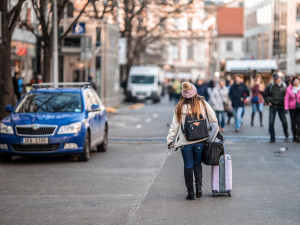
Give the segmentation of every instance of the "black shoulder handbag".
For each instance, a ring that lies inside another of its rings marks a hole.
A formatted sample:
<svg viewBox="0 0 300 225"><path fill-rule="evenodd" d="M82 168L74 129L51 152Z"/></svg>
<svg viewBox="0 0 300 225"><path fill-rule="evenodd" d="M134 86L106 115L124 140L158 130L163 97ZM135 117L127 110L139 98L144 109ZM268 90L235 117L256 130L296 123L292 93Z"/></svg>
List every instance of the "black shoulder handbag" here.
<svg viewBox="0 0 300 225"><path fill-rule="evenodd" d="M296 99L296 103L295 107L296 109L300 109L300 102L297 101L297 94L295 94Z"/></svg>
<svg viewBox="0 0 300 225"><path fill-rule="evenodd" d="M184 128L181 123L181 126L182 132L184 135L187 141L195 141L203 139L209 136L209 134L206 121L200 113L199 118L199 120L196 115L192 117L190 114L186 116L184 124Z"/></svg>

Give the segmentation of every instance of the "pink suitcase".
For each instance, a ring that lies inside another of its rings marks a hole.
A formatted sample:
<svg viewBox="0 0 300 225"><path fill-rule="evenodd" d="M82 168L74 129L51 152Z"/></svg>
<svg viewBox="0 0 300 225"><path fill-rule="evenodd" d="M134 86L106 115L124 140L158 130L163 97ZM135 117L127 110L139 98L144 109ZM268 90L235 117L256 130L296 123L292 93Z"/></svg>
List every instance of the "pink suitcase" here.
<svg viewBox="0 0 300 225"><path fill-rule="evenodd" d="M224 160L224 155L221 156L219 162L219 166L212 166L211 181L212 192L214 197L219 193L222 194L228 194L229 198L231 196L232 184L232 163L231 156L227 154L225 154L225 158Z"/></svg>

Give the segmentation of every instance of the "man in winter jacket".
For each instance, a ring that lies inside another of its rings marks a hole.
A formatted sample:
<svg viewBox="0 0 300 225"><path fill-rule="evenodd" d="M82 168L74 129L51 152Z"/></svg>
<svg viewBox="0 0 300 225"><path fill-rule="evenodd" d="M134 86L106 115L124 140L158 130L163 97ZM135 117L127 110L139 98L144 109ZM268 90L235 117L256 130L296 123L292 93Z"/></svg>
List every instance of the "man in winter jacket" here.
<svg viewBox="0 0 300 225"><path fill-rule="evenodd" d="M201 79L200 79L196 82L195 86L197 90L197 94L204 97L207 102L209 100L209 96L208 92L207 87L204 83L205 82Z"/></svg>
<svg viewBox="0 0 300 225"><path fill-rule="evenodd" d="M263 96L266 104L270 106L269 109L269 124L270 142L273 143L275 142L275 134L274 125L276 114L276 112L278 112L280 120L281 120L284 132L286 138L287 140L289 135L288 132L287 121L286 119L284 107L284 99L286 88L286 84L283 82L281 80L277 73L276 73L274 74L273 75L273 82L267 86Z"/></svg>
<svg viewBox="0 0 300 225"><path fill-rule="evenodd" d="M249 95L249 90L245 84L242 79L238 74L235 78L235 82L234 84L230 89L229 96L232 102L232 106L234 110L235 122L235 131L238 132L240 131L241 124L242 120L242 116L244 105L244 101Z"/></svg>

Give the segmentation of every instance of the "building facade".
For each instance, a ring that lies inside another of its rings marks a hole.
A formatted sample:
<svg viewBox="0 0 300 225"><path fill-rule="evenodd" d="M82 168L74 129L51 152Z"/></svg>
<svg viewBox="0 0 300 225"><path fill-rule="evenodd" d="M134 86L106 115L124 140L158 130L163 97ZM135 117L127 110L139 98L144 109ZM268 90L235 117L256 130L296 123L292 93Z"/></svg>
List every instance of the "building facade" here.
<svg viewBox="0 0 300 225"><path fill-rule="evenodd" d="M288 75L292 75L300 71L300 50L298 46L299 44L300 18L300 0L263 0L265 1L257 0L245 0L245 28L244 32L245 40L245 57L248 59L276 59L281 71Z"/></svg>
<svg viewBox="0 0 300 225"><path fill-rule="evenodd" d="M183 0L173 1L176 8L179 3L186 9L182 12L176 13L168 18L164 23L160 25L162 36L157 42L153 43L147 47L145 56L144 57L144 64L155 64L160 66L165 69L167 78L184 79L190 79L194 81L199 78L206 79L208 75L208 44L206 38L207 25L204 24L206 17L204 3L202 0L195 0L193 1ZM166 0L166 5L160 7L169 7Z"/></svg>
<svg viewBox="0 0 300 225"><path fill-rule="evenodd" d="M227 60L240 60L244 58L244 54L243 21L243 8L239 7L225 7L220 9L216 13L216 21L213 34L214 34L211 47L210 48L212 52L210 59L210 74L214 75L215 74L219 75L223 73L225 68L225 64Z"/></svg>
<svg viewBox="0 0 300 225"><path fill-rule="evenodd" d="M23 21L35 27L37 26L37 19L35 15L34 11L31 5L31 1L27 1L23 4L20 16L20 21L14 31L12 36L11 47L11 71L13 77L15 72L19 72L21 76L25 83L29 83L37 66L36 53L36 46L37 40L35 36L22 25ZM16 1L9 1L9 7L13 7L16 3Z"/></svg>
<svg viewBox="0 0 300 225"><path fill-rule="evenodd" d="M73 31L68 34L64 39L61 47L59 73L59 80L62 82L80 82L91 81L95 84L95 88L97 92L106 106L115 106L120 104L120 84L118 60L118 50L119 30L117 26L118 25L110 24L104 21L83 17L73 26ZM63 31L74 20L71 18L65 18L61 23L60 30Z"/></svg>

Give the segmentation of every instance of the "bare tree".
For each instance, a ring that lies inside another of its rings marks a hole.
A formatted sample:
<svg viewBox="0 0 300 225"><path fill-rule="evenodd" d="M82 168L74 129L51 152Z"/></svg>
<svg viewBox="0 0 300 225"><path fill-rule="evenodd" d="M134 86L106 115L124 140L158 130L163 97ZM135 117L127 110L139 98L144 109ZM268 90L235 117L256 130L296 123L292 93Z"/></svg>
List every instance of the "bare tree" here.
<svg viewBox="0 0 300 225"><path fill-rule="evenodd" d="M52 48L53 43L52 24L52 20L50 19L52 15L52 1L40 0L31 0L34 10L40 25L40 29L35 29L31 24L27 24L25 20L21 23L36 36L41 38L43 45L42 44L43 54L43 77L45 81L49 82L51 76L50 72L51 70ZM78 12L77 16L73 20L68 27L64 32L64 33L59 36L59 42L71 31L73 27L77 22L80 17L81 17L87 6L92 0L88 0L85 4ZM58 16L57 14L58 21L58 25L62 19L64 15L64 11L68 4L70 0L57 0Z"/></svg>
<svg viewBox="0 0 300 225"><path fill-rule="evenodd" d="M159 40L165 36L169 31L166 29L162 29L162 27L165 23L167 19L174 15L174 14L179 13L185 10L187 6L186 4L174 4L171 2L167 3L159 0L153 1L143 0L145 1L133 0L124 0L119 2L119 9L121 17L120 30L121 37L126 37L127 43L127 53L126 76L126 81L130 69L134 64L138 64L147 47L152 43ZM150 23L148 16L150 10L153 15L157 14L157 18Z"/></svg>
<svg viewBox="0 0 300 225"><path fill-rule="evenodd" d="M0 119L6 116L6 114L4 111L4 106L10 104L15 104L15 99L11 74L11 66L10 62L11 58L11 43L12 35L17 24L18 23L22 6L25 0L19 0L13 8L9 9L8 6L8 0L0 0L0 9L2 16L2 34L0 42Z"/></svg>

